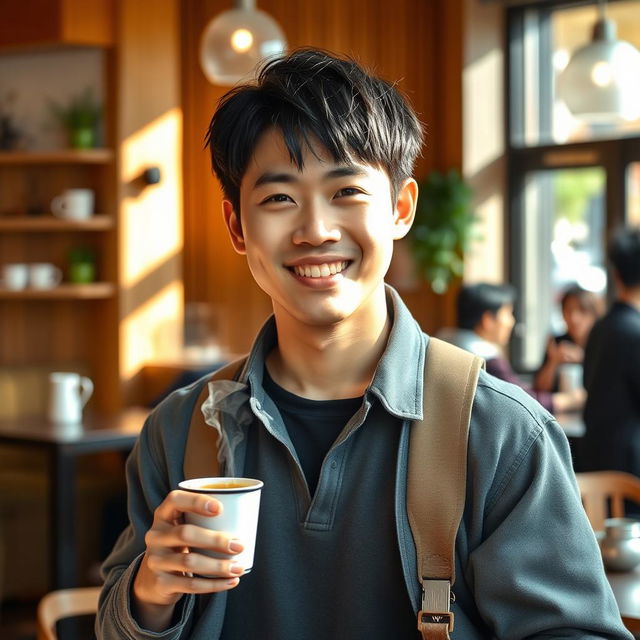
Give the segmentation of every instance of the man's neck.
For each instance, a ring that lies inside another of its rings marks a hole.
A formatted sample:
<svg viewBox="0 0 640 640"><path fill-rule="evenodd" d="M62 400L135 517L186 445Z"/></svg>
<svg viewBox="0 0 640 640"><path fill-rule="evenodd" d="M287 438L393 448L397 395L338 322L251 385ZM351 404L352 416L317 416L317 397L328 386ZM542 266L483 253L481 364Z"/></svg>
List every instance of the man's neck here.
<svg viewBox="0 0 640 640"><path fill-rule="evenodd" d="M322 400L357 397L363 394L370 382L387 343L391 325L385 305L383 310L379 309L367 310L333 326L314 326L301 323L289 315L276 313L276 323L278 330L278 347L267 357L267 367L271 376L280 386L297 395L311 399Z"/></svg>
<svg viewBox="0 0 640 640"><path fill-rule="evenodd" d="M619 293L618 300L631 306L635 308L640 311L640 287L620 287L620 291Z"/></svg>

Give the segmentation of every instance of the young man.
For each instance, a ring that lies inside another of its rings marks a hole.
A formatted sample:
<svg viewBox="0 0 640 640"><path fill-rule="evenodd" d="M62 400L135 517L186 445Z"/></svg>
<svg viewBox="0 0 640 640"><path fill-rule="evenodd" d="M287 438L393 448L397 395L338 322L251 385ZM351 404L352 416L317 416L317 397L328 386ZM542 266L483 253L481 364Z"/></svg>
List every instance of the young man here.
<svg viewBox="0 0 640 640"><path fill-rule="evenodd" d="M584 383L588 393L584 414L586 433L579 443L578 465L581 470L621 470L640 476L640 228L622 229L613 239L608 252L617 298L607 314L594 325L587 343L584 361Z"/></svg>
<svg viewBox="0 0 640 640"><path fill-rule="evenodd" d="M543 407L552 412L556 412L582 409L585 394L583 389L553 392L535 390L524 382L514 371L510 363L504 354L504 349L508 344L515 322L513 311L516 292L512 286L479 283L471 285L465 285L459 290L457 301L458 329L441 331L440 337L485 359L487 372L501 379L516 385L540 402Z"/></svg>
<svg viewBox="0 0 640 640"><path fill-rule="evenodd" d="M409 232L418 191L410 173L422 143L419 121L394 87L369 75L355 63L307 49L266 65L255 85L237 87L223 99L212 120L208 138L213 164L225 192L224 215L234 248L246 257L256 281L272 297L274 313L258 336L237 381L213 382L204 408L208 423L221 424L225 442L238 446L224 449L223 470L264 480L256 555L252 571L198 553L198 549L239 552L242 540L181 523L184 512L216 515L220 506L214 499L179 491L188 425L206 379L173 394L152 413L128 464L130 524L104 566L105 583L97 624L100 639L302 640L415 639L420 596L415 549L406 512L407 460L410 424L422 415L423 369L428 342L397 294L383 283L395 240ZM519 390L482 373L474 403L469 448L466 506L457 541L456 622L455 638L627 638L601 566L597 544L582 509L570 465L566 440L551 416Z"/></svg>

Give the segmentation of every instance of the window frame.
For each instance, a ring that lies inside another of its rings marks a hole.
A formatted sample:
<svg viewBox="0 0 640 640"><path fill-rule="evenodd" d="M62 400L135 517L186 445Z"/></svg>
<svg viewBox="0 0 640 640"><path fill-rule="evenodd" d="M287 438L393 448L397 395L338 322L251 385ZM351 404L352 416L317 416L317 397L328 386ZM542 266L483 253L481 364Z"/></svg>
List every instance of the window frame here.
<svg viewBox="0 0 640 640"><path fill-rule="evenodd" d="M524 235L525 213L525 187L527 176L535 172L592 167L601 167L605 173L605 237L601 239L605 247L614 230L625 223L627 196L627 167L634 162L640 162L640 135L630 135L618 138L566 143L548 143L529 146L513 144L516 137L525 140L525 74L521 72L524 68L527 29L538 27L541 40L550 44L550 22L552 13L560 9L597 5L596 0L558 0L542 3L529 3L507 8L506 30L507 51L505 69L505 112L507 116L505 124L505 139L507 143L507 209L505 236L508 240L507 263L509 281L521 292L528 286L519 258L526 243ZM551 85L548 75L552 72L549 55L545 58L540 47L537 63L538 74L536 81L544 90L538 100L537 117L538 130L545 130L540 125L544 123L550 124L552 102L548 89ZM526 321L524 314L524 295L514 306L517 325L510 344L510 355L515 369L522 372L530 369L524 365L525 348L522 329ZM610 300L613 293L608 286L607 296ZM546 96L546 105L540 106Z"/></svg>

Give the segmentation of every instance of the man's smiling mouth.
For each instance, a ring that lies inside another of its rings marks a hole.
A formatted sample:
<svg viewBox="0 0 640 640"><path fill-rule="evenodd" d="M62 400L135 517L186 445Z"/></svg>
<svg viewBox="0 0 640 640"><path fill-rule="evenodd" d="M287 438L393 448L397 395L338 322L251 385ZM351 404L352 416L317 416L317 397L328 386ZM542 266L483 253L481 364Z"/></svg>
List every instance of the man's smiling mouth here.
<svg viewBox="0 0 640 640"><path fill-rule="evenodd" d="M346 269L350 262L348 261L338 261L336 262L329 262L320 264L304 265L298 265L288 268L300 277L313 278L319 278L328 277L340 273Z"/></svg>

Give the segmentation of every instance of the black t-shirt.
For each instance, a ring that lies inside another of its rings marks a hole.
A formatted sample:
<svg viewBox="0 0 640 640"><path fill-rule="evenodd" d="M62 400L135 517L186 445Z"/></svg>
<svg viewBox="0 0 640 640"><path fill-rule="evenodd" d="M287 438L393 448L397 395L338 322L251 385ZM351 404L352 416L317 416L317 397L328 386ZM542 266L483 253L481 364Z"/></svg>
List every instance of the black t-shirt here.
<svg viewBox="0 0 640 640"><path fill-rule="evenodd" d="M324 458L340 433L362 404L363 397L321 401L307 399L296 395L279 386L271 377L265 367L263 382L263 387L278 408L301 464L311 495L315 492Z"/></svg>

